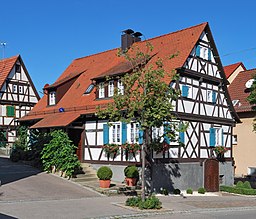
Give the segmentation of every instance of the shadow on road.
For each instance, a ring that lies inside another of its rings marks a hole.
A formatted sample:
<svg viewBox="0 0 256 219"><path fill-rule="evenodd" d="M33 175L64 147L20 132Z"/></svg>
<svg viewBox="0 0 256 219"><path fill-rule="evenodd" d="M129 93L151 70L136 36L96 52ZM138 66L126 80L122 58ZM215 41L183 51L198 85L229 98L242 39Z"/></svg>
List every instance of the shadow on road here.
<svg viewBox="0 0 256 219"><path fill-rule="evenodd" d="M3 219L19 219L17 217L13 217L8 215L2 214L0 212L0 218Z"/></svg>
<svg viewBox="0 0 256 219"><path fill-rule="evenodd" d="M0 157L0 177L1 185L3 185L25 178L35 175L36 175L42 171L28 165L22 164L24 163L18 162L16 163L9 160L9 158L4 157Z"/></svg>

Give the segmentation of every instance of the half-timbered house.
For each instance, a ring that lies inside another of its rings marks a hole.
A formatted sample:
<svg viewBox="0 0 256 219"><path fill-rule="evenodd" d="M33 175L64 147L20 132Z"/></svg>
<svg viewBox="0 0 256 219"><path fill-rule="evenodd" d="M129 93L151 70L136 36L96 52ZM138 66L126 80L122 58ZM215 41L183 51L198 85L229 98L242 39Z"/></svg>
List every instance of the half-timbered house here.
<svg viewBox="0 0 256 219"><path fill-rule="evenodd" d="M174 54L179 54L172 59L164 62L164 68L168 71L175 70L173 74L180 74L179 80L172 81L170 77L165 77L165 82L181 91L181 95L175 103L175 112L178 122L189 122L189 128L178 135L184 146L180 146L178 142L168 142L172 147L166 152L157 154L153 152L149 155L152 159L148 160L147 173L148 184L152 190L158 190L162 187L170 189L175 188L184 189L190 187L197 188L203 186L212 191L218 190L219 181L224 184L233 185L232 131L238 118L233 108L227 89L227 82L215 43L207 22L198 25L175 32L143 41L139 40L141 35L129 30L125 31L122 36L122 49L127 49L133 44L140 48L145 48L146 41L152 44L157 55L151 57L150 63L160 58L164 58ZM66 129L72 139L78 146L77 154L82 162L88 162L97 167L104 164L110 164L114 170L114 179L123 181L124 177L120 171L128 164L141 165L140 154L133 154L129 156L122 150L113 158L106 155L101 147L105 144L112 143L120 145L126 143L140 143L139 129L136 123L126 124L117 121L109 127L106 120L97 119L96 113L96 106L103 106L112 101L113 92L116 87L121 94L123 90L123 85L120 78L124 74L132 71L131 65L122 57L117 56L118 49L114 49L74 60L58 79L55 83L44 87L45 95L30 113L20 120L31 124L31 128L43 129L57 127ZM213 149L217 146L223 146L228 149L221 163L215 159L216 155ZM111 80L107 77L111 75Z"/></svg>
<svg viewBox="0 0 256 219"><path fill-rule="evenodd" d="M16 139L16 132L18 124L18 119L26 115L40 99L26 68L24 64L20 55L18 55L13 57L0 60L0 124L0 132L1 138L0 140L2 145L7 146L8 149L12 147L13 144Z"/></svg>

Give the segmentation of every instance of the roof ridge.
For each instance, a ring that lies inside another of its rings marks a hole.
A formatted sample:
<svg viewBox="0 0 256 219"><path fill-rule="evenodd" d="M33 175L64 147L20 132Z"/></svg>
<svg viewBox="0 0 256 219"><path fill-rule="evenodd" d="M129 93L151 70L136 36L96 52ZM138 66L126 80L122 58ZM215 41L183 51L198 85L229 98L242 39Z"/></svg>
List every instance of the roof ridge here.
<svg viewBox="0 0 256 219"><path fill-rule="evenodd" d="M164 37L168 35L176 34L176 33L184 31L195 28L202 25L207 25L208 23L209 22L205 22L192 26L179 30L173 32L167 33L162 35L147 39L143 41L136 42L136 44L139 43L144 43L142 42L153 40L159 38Z"/></svg>
<svg viewBox="0 0 256 219"><path fill-rule="evenodd" d="M14 58L18 58L20 55L19 54L11 57L10 57L2 59L0 59L0 63L1 62L7 61Z"/></svg>
<svg viewBox="0 0 256 219"><path fill-rule="evenodd" d="M179 30L172 32L168 33L158 36L147 39L143 41L139 41L133 44L145 43L143 42L145 42L153 40L159 38L164 37L168 35L176 34L176 33L191 29L192 29L199 26L203 25L207 25L208 23L209 22L205 22L192 26ZM98 55L112 51L119 49L121 47L116 47L118 48L115 48L104 51L97 53L96 53L82 57L74 59L73 61L85 58L94 56Z"/></svg>

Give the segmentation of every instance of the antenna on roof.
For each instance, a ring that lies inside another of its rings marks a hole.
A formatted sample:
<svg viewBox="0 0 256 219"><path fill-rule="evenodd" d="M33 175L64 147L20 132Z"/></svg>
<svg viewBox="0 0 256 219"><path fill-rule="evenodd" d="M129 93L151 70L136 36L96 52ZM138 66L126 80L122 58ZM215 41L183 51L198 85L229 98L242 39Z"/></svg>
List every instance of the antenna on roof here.
<svg viewBox="0 0 256 219"><path fill-rule="evenodd" d="M2 48L2 59L6 58L5 57L5 48L7 44L6 42L1 42L0 44Z"/></svg>

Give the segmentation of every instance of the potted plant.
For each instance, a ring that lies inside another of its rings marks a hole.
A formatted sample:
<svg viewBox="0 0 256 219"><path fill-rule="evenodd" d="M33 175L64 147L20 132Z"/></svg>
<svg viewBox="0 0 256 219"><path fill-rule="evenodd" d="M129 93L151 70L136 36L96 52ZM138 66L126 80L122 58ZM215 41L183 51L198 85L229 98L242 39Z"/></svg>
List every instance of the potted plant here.
<svg viewBox="0 0 256 219"><path fill-rule="evenodd" d="M110 157L114 159L118 154L119 156L120 150L120 145L114 144L105 144L104 146L103 144L103 149L109 160L109 156Z"/></svg>
<svg viewBox="0 0 256 219"><path fill-rule="evenodd" d="M135 143L130 143L132 144L126 143L123 145L122 146L122 147L125 153L126 160L128 160L136 156L136 155L140 150L141 148L139 144Z"/></svg>
<svg viewBox="0 0 256 219"><path fill-rule="evenodd" d="M100 167L97 171L97 176L99 179L101 189L102 188L109 188L110 186L111 179L113 174L112 170L108 167L107 166L104 166Z"/></svg>
<svg viewBox="0 0 256 219"><path fill-rule="evenodd" d="M139 172L137 167L135 166L127 166L124 170L124 174L126 178L125 180L127 185L130 186L135 186L137 182L137 181L139 178Z"/></svg>
<svg viewBox="0 0 256 219"><path fill-rule="evenodd" d="M225 160L224 159L224 152L225 154L228 150L226 147L222 146L217 146L213 149L216 154L217 159L221 161Z"/></svg>

